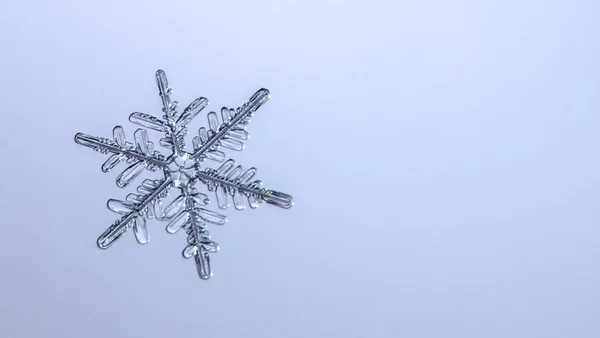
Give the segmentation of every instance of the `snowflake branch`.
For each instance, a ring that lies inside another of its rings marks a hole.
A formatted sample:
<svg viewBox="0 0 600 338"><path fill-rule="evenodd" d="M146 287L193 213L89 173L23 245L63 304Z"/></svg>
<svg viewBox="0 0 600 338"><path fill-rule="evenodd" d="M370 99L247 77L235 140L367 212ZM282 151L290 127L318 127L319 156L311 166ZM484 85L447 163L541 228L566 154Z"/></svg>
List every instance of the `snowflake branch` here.
<svg viewBox="0 0 600 338"><path fill-rule="evenodd" d="M236 209L240 210L244 208L244 199L247 199L250 207L254 208L258 207L258 202L263 202L283 208L287 209L293 206L293 201L292 196L277 191L261 188L262 182L258 180L250 182L256 173L256 168L251 168L243 172L242 166L236 166L236 163L230 159L223 164L220 168L216 170L208 168L203 171L197 172L197 178L208 186L208 190L216 192L217 200L219 207L223 209L228 207L227 195L232 195L234 203Z"/></svg>
<svg viewBox="0 0 600 338"><path fill-rule="evenodd" d="M179 128L177 122L180 116L176 109L178 105L178 101L171 101L171 96L172 90L169 86L166 74L163 70L159 69L156 73L156 79L163 106L164 117L168 124L168 128L166 131L167 142L165 139L161 140L161 145L171 147L175 155L179 155L183 152L184 144L184 138L187 133L186 127Z"/></svg>
<svg viewBox="0 0 600 338"><path fill-rule="evenodd" d="M172 149L176 155L181 155L185 146L185 137L187 134L187 124L194 118L208 105L208 101L205 97L200 97L191 102L190 104L177 119L174 124L167 125L164 129L166 136L165 138L161 138L160 142L161 146Z"/></svg>
<svg viewBox="0 0 600 338"><path fill-rule="evenodd" d="M256 92L249 100L246 104L234 111L225 108L222 110L223 122L219 127L216 115L213 111L209 115L209 122L212 133L202 132L202 127L200 133L200 138L196 140L196 150L192 156L193 160L203 157L207 157L205 153L216 150L219 145L226 145L221 142L229 136L236 136L230 134L234 128L240 128L242 131L242 138L247 137L242 127L248 123L250 118L255 111L267 101L270 97L269 91L263 88ZM237 145L231 145L230 148L240 150L236 149Z"/></svg>
<svg viewBox="0 0 600 338"><path fill-rule="evenodd" d="M160 97L161 97L163 106L163 111L165 115L166 120L172 124L174 124L177 112L176 113L176 109L178 105L178 101L171 101L171 96L172 90L169 86L165 71L160 69L156 73L156 79Z"/></svg>
<svg viewBox="0 0 600 338"><path fill-rule="evenodd" d="M146 162L155 166L162 168L166 168L169 163L163 158L165 157L157 152L155 152L151 155L144 153L127 142L120 143L118 139L112 140L106 138L93 136L82 133L77 133L75 136L75 141L77 144L85 146L105 154L111 153L119 156L113 161L117 162L103 167L103 172L107 172L120 162L116 160L125 157L125 159L133 159ZM115 134L118 133L117 129L122 127L115 127Z"/></svg>
<svg viewBox="0 0 600 338"><path fill-rule="evenodd" d="M195 200L191 197L187 188L182 190L185 195L186 205L189 211L189 215L190 223L186 230L188 243L182 254L187 258L193 256L196 263L198 273L200 278L205 280L210 278L213 274L210 264L210 258L209 253L216 253L219 249L218 244L210 239L210 235L206 227L206 225L201 219L200 210L195 208Z"/></svg>
<svg viewBox="0 0 600 338"><path fill-rule="evenodd" d="M212 211L201 208L197 205L205 205L209 202L206 195L199 193L193 188L187 185L182 187L182 194L177 198L168 206L164 209L164 217L171 220L167 227L167 232L174 233L184 228L188 235L187 239L188 243L182 254L186 259L194 256L196 263L199 276L203 279L209 279L212 275L209 253L213 253L218 251L218 244L210 239L210 236L205 222L219 225L223 225L226 221L226 217Z"/></svg>
<svg viewBox="0 0 600 338"><path fill-rule="evenodd" d="M210 237L204 227L196 226L192 226L187 230L188 234L188 242L189 244L183 252L184 258L188 255L193 255L196 263L198 273L200 278L206 280L213 276L212 270L210 264L210 258L209 253L216 253L219 249L218 244L210 239Z"/></svg>
<svg viewBox="0 0 600 338"><path fill-rule="evenodd" d="M143 184L137 189L145 195L138 195L130 194L127 201L109 200L107 205L112 211L125 215L114 223L98 238L97 243L101 249L106 249L126 232L129 228L134 227L136 231L136 238L141 244L145 244L148 240L144 216L150 218L151 213L150 204L156 205L159 199L165 196L172 182L171 178L155 181L149 180L145 180Z"/></svg>

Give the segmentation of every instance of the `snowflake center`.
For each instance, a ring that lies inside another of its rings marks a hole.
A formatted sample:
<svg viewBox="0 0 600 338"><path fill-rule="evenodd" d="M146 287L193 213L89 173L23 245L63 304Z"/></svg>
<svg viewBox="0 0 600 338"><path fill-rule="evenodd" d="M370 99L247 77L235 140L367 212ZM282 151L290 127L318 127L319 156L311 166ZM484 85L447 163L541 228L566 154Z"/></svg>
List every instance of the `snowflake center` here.
<svg viewBox="0 0 600 338"><path fill-rule="evenodd" d="M173 160L168 167L169 174L173 181L173 185L176 187L181 187L187 185L191 180L194 176L195 171L194 167L195 161L191 158L191 154L184 152L178 155L173 155Z"/></svg>

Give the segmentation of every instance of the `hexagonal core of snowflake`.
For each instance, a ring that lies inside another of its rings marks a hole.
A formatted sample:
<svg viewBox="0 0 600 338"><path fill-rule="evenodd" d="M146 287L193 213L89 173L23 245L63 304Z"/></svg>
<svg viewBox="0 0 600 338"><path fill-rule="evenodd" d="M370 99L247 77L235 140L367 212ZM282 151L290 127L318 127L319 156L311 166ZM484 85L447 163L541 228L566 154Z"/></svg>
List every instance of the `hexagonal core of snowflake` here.
<svg viewBox="0 0 600 338"><path fill-rule="evenodd" d="M194 165L195 161L191 158L191 154L184 152L179 155L173 155L173 161L169 164L168 169L173 182L174 187L181 187L187 185L192 178L194 177L195 171Z"/></svg>

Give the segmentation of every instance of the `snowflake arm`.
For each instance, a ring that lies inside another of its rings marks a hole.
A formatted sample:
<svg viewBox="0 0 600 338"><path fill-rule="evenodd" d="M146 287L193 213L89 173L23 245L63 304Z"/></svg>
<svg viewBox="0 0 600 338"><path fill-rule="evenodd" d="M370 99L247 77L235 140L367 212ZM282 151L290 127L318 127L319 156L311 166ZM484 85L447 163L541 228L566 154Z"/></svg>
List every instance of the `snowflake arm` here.
<svg viewBox="0 0 600 338"><path fill-rule="evenodd" d="M258 169L253 167L245 171L230 158L216 170L208 168L197 173L197 176L200 181L207 185L209 191L214 191L216 195L218 206L222 209L228 208L228 195L232 197L236 209L241 210L245 208L245 198L248 202L248 205L252 208L257 208L260 202L265 202L272 205L287 209L293 206L293 200L291 196L281 192L262 188L262 181L258 180L252 181Z"/></svg>
<svg viewBox="0 0 600 338"><path fill-rule="evenodd" d="M176 101L172 101L170 96L172 91L168 84L166 73L162 70L156 71L156 79L160 95L163 105L164 118L165 118L169 127L166 131L166 137L161 140L161 145L172 148L175 155L179 155L183 153L185 145L184 139L187 134L187 130L186 125L203 109L208 105L208 101L205 97L200 97L195 100L180 114L176 109L179 103Z"/></svg>
<svg viewBox="0 0 600 338"><path fill-rule="evenodd" d="M148 141L147 132L142 129L138 129L135 133L135 145L126 141L124 132L122 126L118 126L113 129L113 135L114 139L92 136L82 133L75 134L75 143L82 145L105 154L112 153L113 155L103 164L101 168L103 172L108 172L121 162L125 162L131 164L117 178L116 182L119 187L124 188L136 177L142 172L144 168L154 171L160 168L167 168L169 163L158 151L154 151L152 142Z"/></svg>
<svg viewBox="0 0 600 338"><path fill-rule="evenodd" d="M221 219L217 218L212 220L202 217L203 211L208 211L200 208L195 208L196 200L190 196L188 189L184 189L185 198L189 213L189 222L186 229L188 245L184 249L182 253L185 258L194 257L200 278L207 279L212 276L209 253L216 253L219 249L218 244L210 239L210 235L203 220L205 221L210 220L212 223L221 225L225 223L226 219L223 215Z"/></svg>
<svg viewBox="0 0 600 338"><path fill-rule="evenodd" d="M124 216L111 225L97 240L98 246L102 249L106 249L126 232L129 228L133 227L137 241L141 244L146 244L149 240L145 218L151 218L155 215L160 220L162 216L160 209L160 199L166 197L168 190L171 186L172 182L171 178L167 178L160 180L146 180L137 188L140 195L134 194L129 194L125 201L110 199L107 203L108 208L115 212Z"/></svg>
<svg viewBox="0 0 600 338"><path fill-rule="evenodd" d="M223 153L217 150L221 146L234 150L243 150L243 145L242 141L248 139L248 134L245 129L255 111L261 106L270 98L270 94L268 90L263 88L257 91L243 106L236 109L229 109L225 107L221 109L222 122L220 125L216 112L208 113L209 131L203 127L199 129L199 136L193 139L195 151L192 156L193 159L197 159L210 158L219 161L223 161L225 157Z"/></svg>
<svg viewBox="0 0 600 338"><path fill-rule="evenodd" d="M173 90L169 87L168 82L165 71L159 69L155 74L157 85L159 90L159 94L162 100L164 117L168 123L173 125L178 114L176 110L178 106L178 101L172 101L170 96Z"/></svg>
<svg viewBox="0 0 600 338"><path fill-rule="evenodd" d="M165 133L165 137L160 140L161 146L171 149L175 155L183 154L185 145L184 139L187 134L187 125L208 105L209 101L204 97L199 97L193 101L186 107L182 113L177 112L178 102L171 99L172 90L169 86L165 72L159 69L156 73L156 81L163 106L162 110L164 114L162 120L146 113L136 112L132 113L129 118L130 122L134 123L147 128Z"/></svg>
<svg viewBox="0 0 600 338"><path fill-rule="evenodd" d="M197 267L198 273L201 279L209 279L212 275L209 253L214 253L218 251L218 244L210 239L210 235L207 229L207 223L219 225L225 224L227 220L225 216L209 210L205 209L199 206L208 204L208 198L205 194L198 193L195 189L185 185L181 190L182 194L165 209L165 217L171 219L166 229L170 233L176 233L183 228L187 234L188 245L183 250L182 255L186 258L194 257Z"/></svg>

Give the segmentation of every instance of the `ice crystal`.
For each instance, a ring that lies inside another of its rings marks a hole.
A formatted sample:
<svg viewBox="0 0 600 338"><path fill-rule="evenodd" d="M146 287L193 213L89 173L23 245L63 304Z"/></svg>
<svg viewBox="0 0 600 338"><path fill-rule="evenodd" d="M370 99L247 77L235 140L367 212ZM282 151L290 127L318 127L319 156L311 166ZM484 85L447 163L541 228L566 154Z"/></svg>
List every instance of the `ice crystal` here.
<svg viewBox="0 0 600 338"><path fill-rule="evenodd" d="M236 109L222 108L219 116L216 112L208 112L208 128L201 127L192 142L193 149L190 153L184 150L188 124L209 104L205 97L196 98L181 112L177 110L178 102L171 99L171 91L164 70L158 70L155 75L163 107L161 119L145 113L134 112L129 116L130 122L145 127L135 130L133 143L126 140L124 129L120 125L113 128L113 138L96 137L81 133L75 134L75 142L110 156L101 167L103 172L108 172L123 162L127 166L115 181L118 187L125 188L144 171L162 171L165 177L155 180L145 179L134 193L130 194L123 200L110 199L107 204L109 209L121 215L98 239L97 244L102 249L107 249L129 229L133 229L135 237L140 244L148 244L149 236L146 223L149 218L168 222L166 229L169 233L184 231L187 235L187 244L182 253L185 258L194 257L200 278L207 279L212 276L209 254L219 251L218 244L211 240L207 224L223 225L226 221L226 216L206 208L210 198L196 189L198 183L205 185L208 191L215 193L218 207L225 210L231 201L237 210L245 209L246 204L255 209L262 201L286 209L293 205L292 196L264 188L260 180L255 179L256 168L245 169L226 156L222 149L242 150L244 141L248 139L246 128L252 116L270 97L268 89L260 89L244 104ZM160 139L160 145L170 150L170 154L166 156L155 150L146 129L164 133L164 138ZM163 202L172 188L179 189L179 195L165 207ZM201 166L207 159L223 163L216 169Z"/></svg>

